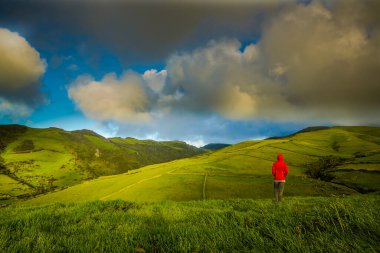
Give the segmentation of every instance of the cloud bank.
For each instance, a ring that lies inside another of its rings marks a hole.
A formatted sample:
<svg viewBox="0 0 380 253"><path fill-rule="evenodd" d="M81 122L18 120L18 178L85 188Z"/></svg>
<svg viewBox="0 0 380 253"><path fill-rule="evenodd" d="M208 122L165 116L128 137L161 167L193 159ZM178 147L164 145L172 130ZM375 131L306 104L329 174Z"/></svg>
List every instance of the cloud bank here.
<svg viewBox="0 0 380 253"><path fill-rule="evenodd" d="M30 114L35 106L42 101L43 97L39 90L40 84L40 80L46 69L46 64L40 57L39 53L22 37L17 33L9 31L8 29L0 28L0 112L0 116L24 117Z"/></svg>
<svg viewBox="0 0 380 253"><path fill-rule="evenodd" d="M380 29L378 16L372 14L380 8L374 2L336 1L333 6L327 7L317 0L309 4L290 5L264 24L261 39L258 43L242 46L238 39L226 39L209 42L206 46L198 48L190 52L181 52L171 55L167 60L166 68L162 71L150 70L141 75L135 73L135 82L122 78L122 84L116 84L114 79L105 78L99 83L90 82L69 90L70 96L84 113L91 117L105 120L110 119L122 122L141 121L171 114L191 113L200 114L216 114L226 119L239 120L257 120L325 122L340 124L380 124ZM86 100L94 101L87 104ZM102 100L105 105L99 105Z"/></svg>

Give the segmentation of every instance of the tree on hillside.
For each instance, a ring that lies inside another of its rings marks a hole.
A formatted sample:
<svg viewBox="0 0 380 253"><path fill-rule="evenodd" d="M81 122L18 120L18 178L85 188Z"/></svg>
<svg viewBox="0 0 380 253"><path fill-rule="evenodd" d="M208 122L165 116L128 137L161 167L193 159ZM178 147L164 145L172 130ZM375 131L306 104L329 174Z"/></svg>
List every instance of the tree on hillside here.
<svg viewBox="0 0 380 253"><path fill-rule="evenodd" d="M328 157L323 157L319 158L316 162L310 163L306 165L306 170L305 172L309 177L325 181L330 181L334 179L334 175L332 173L337 166L342 164L344 161L344 159L339 157L331 156L326 156Z"/></svg>
<svg viewBox="0 0 380 253"><path fill-rule="evenodd" d="M34 150L34 144L32 140L24 140L20 145L14 148L14 151L17 152L25 152Z"/></svg>
<svg viewBox="0 0 380 253"><path fill-rule="evenodd" d="M53 190L54 188L53 183L58 180L52 176L51 176L47 179L49 190Z"/></svg>
<svg viewBox="0 0 380 253"><path fill-rule="evenodd" d="M4 159L0 156L0 172L4 173L6 171L6 167L4 163Z"/></svg>

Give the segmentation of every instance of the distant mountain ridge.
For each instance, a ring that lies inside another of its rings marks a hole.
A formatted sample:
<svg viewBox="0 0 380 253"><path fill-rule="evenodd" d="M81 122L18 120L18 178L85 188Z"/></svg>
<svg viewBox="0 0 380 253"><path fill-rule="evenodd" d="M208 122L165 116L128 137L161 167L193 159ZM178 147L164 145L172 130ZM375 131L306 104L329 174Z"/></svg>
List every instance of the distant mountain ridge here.
<svg viewBox="0 0 380 253"><path fill-rule="evenodd" d="M218 150L226 147L231 146L231 144L217 143L212 143L208 144L202 147L203 149L210 150Z"/></svg>
<svg viewBox="0 0 380 253"><path fill-rule="evenodd" d="M267 140L274 139L278 139L290 137L294 136L301 133L311 132L323 130L326 130L332 127L324 126L310 126L312 127L308 127L291 134L283 136L274 136L266 138Z"/></svg>

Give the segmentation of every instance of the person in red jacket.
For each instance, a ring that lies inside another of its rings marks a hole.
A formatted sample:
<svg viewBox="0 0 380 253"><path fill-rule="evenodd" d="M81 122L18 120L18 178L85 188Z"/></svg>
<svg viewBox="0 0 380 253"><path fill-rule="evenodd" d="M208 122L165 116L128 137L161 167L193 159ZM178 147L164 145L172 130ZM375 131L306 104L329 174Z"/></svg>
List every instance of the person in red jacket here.
<svg viewBox="0 0 380 253"><path fill-rule="evenodd" d="M274 177L274 194L276 203L279 203L282 199L285 181L288 174L288 169L287 165L284 161L283 155L278 153L277 157L277 161L273 164L272 169L272 174Z"/></svg>

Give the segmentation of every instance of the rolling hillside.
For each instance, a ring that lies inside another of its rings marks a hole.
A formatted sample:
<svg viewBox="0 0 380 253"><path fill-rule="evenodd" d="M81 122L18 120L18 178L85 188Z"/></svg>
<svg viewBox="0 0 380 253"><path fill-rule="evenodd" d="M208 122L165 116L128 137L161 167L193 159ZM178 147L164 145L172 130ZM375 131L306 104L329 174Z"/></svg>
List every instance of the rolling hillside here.
<svg viewBox="0 0 380 253"><path fill-rule="evenodd" d="M102 177L69 188L64 190L44 195L24 203L34 203L67 202L94 200L108 200L119 199L142 202L166 200L191 200L214 199L247 198L272 198L272 185L271 166L278 153L283 153L289 166L290 172L285 188L285 196L318 196L347 195L362 192L380 191L378 184L380 177L380 129L368 127L333 127L324 129L305 131L283 138L243 142L214 152L161 164L150 165L124 174ZM326 156L335 156L344 159L343 163L333 171L335 177L332 182L327 182L308 178L305 174L306 165Z"/></svg>
<svg viewBox="0 0 380 253"><path fill-rule="evenodd" d="M204 152L203 150L178 141L159 142L150 140L139 140L131 138L105 138L89 130L67 131L58 128L36 129L18 125L0 125L0 200L12 200L16 198L23 198L49 191L68 187L84 181L106 175L120 174L147 165L165 162L185 157L193 156Z"/></svg>

